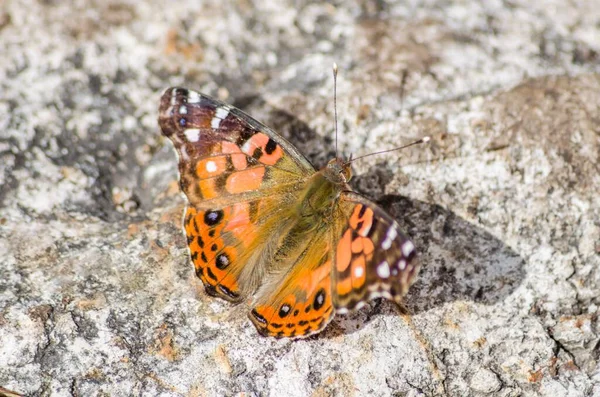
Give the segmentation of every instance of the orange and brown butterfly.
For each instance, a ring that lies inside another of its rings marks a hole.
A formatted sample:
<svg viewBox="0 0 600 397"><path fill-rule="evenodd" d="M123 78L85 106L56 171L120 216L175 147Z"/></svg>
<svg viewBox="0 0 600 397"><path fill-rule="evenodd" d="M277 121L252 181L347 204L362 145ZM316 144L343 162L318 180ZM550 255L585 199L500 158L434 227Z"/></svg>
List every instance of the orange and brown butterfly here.
<svg viewBox="0 0 600 397"><path fill-rule="evenodd" d="M196 274L202 281L208 294L233 302L250 301L249 317L262 335L295 338L308 336L322 331L336 314L359 308L370 299L383 297L397 301L406 293L418 270L414 244L404 236L395 220L374 203L352 191L348 183L351 177L351 162L336 157L319 171L287 140L240 110L203 94L183 88L168 88L162 96L159 109L159 123L164 135L172 141L179 157L180 187L190 203L184 211L183 225Z"/></svg>

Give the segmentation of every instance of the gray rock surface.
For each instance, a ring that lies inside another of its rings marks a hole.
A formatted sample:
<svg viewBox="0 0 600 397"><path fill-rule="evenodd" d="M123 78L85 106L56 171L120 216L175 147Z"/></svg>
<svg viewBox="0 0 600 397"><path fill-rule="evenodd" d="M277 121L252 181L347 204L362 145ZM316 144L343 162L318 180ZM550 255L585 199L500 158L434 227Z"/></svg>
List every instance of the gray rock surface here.
<svg viewBox="0 0 600 397"><path fill-rule="evenodd" d="M600 392L598 305L600 290L600 10L597 1L363 1L328 4L297 1L234 2L100 1L6 0L0 7L0 387L31 396L222 396L599 396ZM225 99L281 132L321 167L334 153L331 63L339 64L338 105L343 153L358 155L391 148L416 137L432 135L431 145L364 159L355 164L354 188L376 200L399 220L422 254L423 270L406 299L407 317L388 301L375 301L356 313L338 317L321 335L298 341L260 338L242 310L206 296L190 265L180 225L183 200L178 193L175 155L169 142L161 137L156 121L159 93L170 85L185 85Z"/></svg>

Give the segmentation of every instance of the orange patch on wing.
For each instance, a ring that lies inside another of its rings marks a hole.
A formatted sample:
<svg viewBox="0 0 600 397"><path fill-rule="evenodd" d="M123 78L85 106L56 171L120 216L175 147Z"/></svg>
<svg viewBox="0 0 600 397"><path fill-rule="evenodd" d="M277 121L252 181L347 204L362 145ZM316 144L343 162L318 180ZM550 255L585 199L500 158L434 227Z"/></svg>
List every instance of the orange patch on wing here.
<svg viewBox="0 0 600 397"><path fill-rule="evenodd" d="M276 311L274 307L266 305L262 305L260 306L256 306L254 310L260 314L267 321L267 325L269 323L271 318L272 318Z"/></svg>
<svg viewBox="0 0 600 397"><path fill-rule="evenodd" d="M373 253L375 248L373 243L372 239L367 238L363 238L363 253L368 256L372 254Z"/></svg>
<svg viewBox="0 0 600 397"><path fill-rule="evenodd" d="M369 208L367 208L362 218L363 223L357 232L360 236L366 237L371 228L373 220L373 211Z"/></svg>
<svg viewBox="0 0 600 397"><path fill-rule="evenodd" d="M353 254L359 253L363 251L363 239L359 237L358 237L354 239L351 244L351 249Z"/></svg>
<svg viewBox="0 0 600 397"><path fill-rule="evenodd" d="M225 188L226 187L227 192L234 194L258 189L262 183L265 171L264 167L256 167L241 171L233 172L227 179Z"/></svg>
<svg viewBox="0 0 600 397"><path fill-rule="evenodd" d="M234 205L228 222L226 226L226 230L232 232L237 239L241 241L244 247L248 247L256 237L255 227L254 226L250 219L249 206L247 203L239 203Z"/></svg>
<svg viewBox="0 0 600 397"><path fill-rule="evenodd" d="M238 203L234 205L226 226L226 230L232 231L239 227L248 225L250 223L249 206L247 203Z"/></svg>
<svg viewBox="0 0 600 397"><path fill-rule="evenodd" d="M295 337L308 335L324 328L333 314L331 282L331 260L328 260L318 267L306 267L286 280L282 286L267 304L256 306L252 311L250 317L259 330L261 334L279 337Z"/></svg>
<svg viewBox="0 0 600 397"><path fill-rule="evenodd" d="M218 189L217 191L216 183L215 179L203 179L205 180L200 180L198 183L204 199L211 199L217 197L219 194Z"/></svg>
<svg viewBox="0 0 600 397"><path fill-rule="evenodd" d="M358 234L363 237L366 237L372 226L374 212L371 209L367 207L365 209L363 204L356 205L352 214L349 221L350 226L357 231ZM361 211L363 212L361 216Z"/></svg>
<svg viewBox="0 0 600 397"><path fill-rule="evenodd" d="M242 153L241 149L235 144L231 142L222 142L221 148L222 152L227 154L231 154L231 160L233 165L236 170L242 170L247 168L247 164L246 155Z"/></svg>
<svg viewBox="0 0 600 397"><path fill-rule="evenodd" d="M232 292L236 294L239 294L239 286L236 279L232 274L226 273L225 276L221 277L218 282L218 284L223 286L230 290Z"/></svg>
<svg viewBox="0 0 600 397"><path fill-rule="evenodd" d="M244 143L242 151L248 155L252 156L257 148L263 149L268 142L269 138L266 134L262 133L257 133L252 136Z"/></svg>
<svg viewBox="0 0 600 397"><path fill-rule="evenodd" d="M261 149L262 154L258 160L260 162L267 165L273 165L277 163L277 161L283 157L283 151L278 143L274 148L269 147L268 143L270 139L269 136L263 133L255 133L243 146L243 152L252 157L256 149Z"/></svg>
<svg viewBox="0 0 600 397"><path fill-rule="evenodd" d="M365 283L366 277L366 262L363 254L355 259L352 263L352 289L359 289Z"/></svg>
<svg viewBox="0 0 600 397"><path fill-rule="evenodd" d="M273 165L277 163L277 161L283 157L283 151L279 145L277 145L277 147L269 154L265 152L262 153L264 154L260 157L259 161L262 163L269 165Z"/></svg>
<svg viewBox="0 0 600 397"><path fill-rule="evenodd" d="M336 291L337 295L345 295L352 291L352 280L351 276L346 278L338 281L336 285Z"/></svg>
<svg viewBox="0 0 600 397"><path fill-rule="evenodd" d="M197 162L196 171L197 176L201 179L205 179L217 176L221 174L226 171L227 165L226 156L218 156L214 157L203 159Z"/></svg>
<svg viewBox="0 0 600 397"><path fill-rule="evenodd" d="M336 251L336 268L338 272L342 272L349 266L351 259L352 254L351 251L351 247L352 243L351 236L352 233L350 229L347 229L342 238L339 240Z"/></svg>
<svg viewBox="0 0 600 397"><path fill-rule="evenodd" d="M305 269L303 274L299 275L299 279L298 284L302 286L305 291L313 291L317 289L318 285L322 283L324 279L328 278L330 276L331 268L331 262L327 262L316 269Z"/></svg>

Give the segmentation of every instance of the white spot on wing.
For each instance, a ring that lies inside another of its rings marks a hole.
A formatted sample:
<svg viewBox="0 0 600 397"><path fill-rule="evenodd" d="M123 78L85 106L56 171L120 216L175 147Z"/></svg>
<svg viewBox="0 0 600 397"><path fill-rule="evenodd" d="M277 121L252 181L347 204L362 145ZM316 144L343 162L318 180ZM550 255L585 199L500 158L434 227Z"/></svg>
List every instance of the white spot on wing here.
<svg viewBox="0 0 600 397"><path fill-rule="evenodd" d="M382 261L377 267L377 273L379 277L384 278L388 278L390 275L390 267L388 262L386 261Z"/></svg>
<svg viewBox="0 0 600 397"><path fill-rule="evenodd" d="M181 105L179 109L179 114L187 114L187 107L185 105Z"/></svg>
<svg viewBox="0 0 600 397"><path fill-rule="evenodd" d="M407 260L402 259L397 263L397 267L401 270L403 270L405 269L407 264L406 261Z"/></svg>
<svg viewBox="0 0 600 397"><path fill-rule="evenodd" d="M229 108L222 106L216 109L216 111L215 117L216 117L222 120L226 118L228 116L229 112Z"/></svg>
<svg viewBox="0 0 600 397"><path fill-rule="evenodd" d="M206 164L206 170L211 173L216 171L217 170L217 166L215 162L213 161L208 161Z"/></svg>
<svg viewBox="0 0 600 397"><path fill-rule="evenodd" d="M363 276L364 272L364 268L361 266L359 266L354 269L354 276L357 278L359 278Z"/></svg>
<svg viewBox="0 0 600 397"><path fill-rule="evenodd" d="M188 95L187 99L188 103L196 103L200 102L200 96L197 92L193 91L189 90L191 91L188 91Z"/></svg>
<svg viewBox="0 0 600 397"><path fill-rule="evenodd" d="M247 153L245 154L251 153L250 150L252 146L251 138L250 140L249 138L243 145L241 148L243 153Z"/></svg>
<svg viewBox="0 0 600 397"><path fill-rule="evenodd" d="M414 244L410 241L405 241L403 245L402 246L402 252L405 257L409 257L415 249Z"/></svg>
<svg viewBox="0 0 600 397"><path fill-rule="evenodd" d="M218 129L222 120L223 120L228 116L229 112L229 108L222 106L218 108L217 107L215 114L215 115L211 121L211 127L214 129Z"/></svg>
<svg viewBox="0 0 600 397"><path fill-rule="evenodd" d="M386 236L384 240L381 245L381 247L385 250L389 249L391 247L393 240L397 237L397 233L394 227L390 226L388 229Z"/></svg>
<svg viewBox="0 0 600 397"><path fill-rule="evenodd" d="M200 130L198 129L186 129L184 132L185 135L188 141L192 142L196 142L199 140L200 134Z"/></svg>

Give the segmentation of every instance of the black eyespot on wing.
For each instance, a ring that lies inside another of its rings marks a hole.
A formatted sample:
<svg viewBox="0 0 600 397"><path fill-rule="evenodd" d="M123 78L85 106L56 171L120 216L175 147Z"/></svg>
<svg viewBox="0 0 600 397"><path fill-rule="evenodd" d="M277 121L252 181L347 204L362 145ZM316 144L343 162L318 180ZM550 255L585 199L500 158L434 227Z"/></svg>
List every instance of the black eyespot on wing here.
<svg viewBox="0 0 600 397"><path fill-rule="evenodd" d="M283 318L289 315L291 311L291 306L288 304L283 304L280 308L278 314L280 318Z"/></svg>
<svg viewBox="0 0 600 397"><path fill-rule="evenodd" d="M221 220L223 219L224 213L222 210L215 210L213 211L207 211L204 215L204 223L209 226L214 226L220 223Z"/></svg>
<svg viewBox="0 0 600 397"><path fill-rule="evenodd" d="M228 255L226 253L222 253L216 256L216 267L221 270L223 270L228 267L230 263L230 259Z"/></svg>
<svg viewBox="0 0 600 397"><path fill-rule="evenodd" d="M316 311L320 310L323 306L325 302L326 298L326 293L325 291L322 287L317 293L313 301L313 306Z"/></svg>

